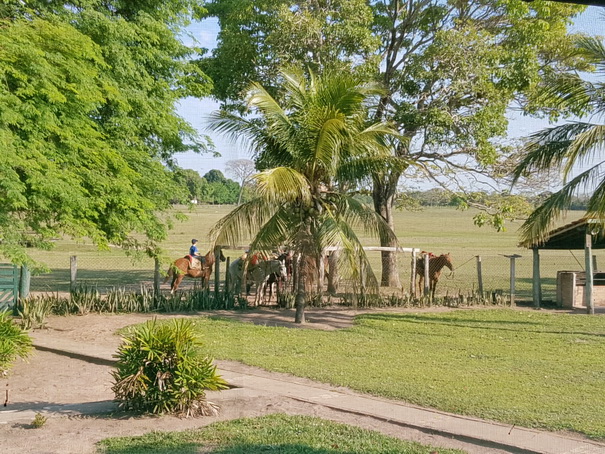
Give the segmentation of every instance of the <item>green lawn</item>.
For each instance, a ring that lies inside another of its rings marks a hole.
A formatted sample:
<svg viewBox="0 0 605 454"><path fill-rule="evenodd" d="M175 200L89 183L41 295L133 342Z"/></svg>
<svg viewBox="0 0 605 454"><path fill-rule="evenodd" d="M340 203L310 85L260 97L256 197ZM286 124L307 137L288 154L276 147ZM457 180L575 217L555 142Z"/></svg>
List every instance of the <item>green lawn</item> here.
<svg viewBox="0 0 605 454"><path fill-rule="evenodd" d="M501 290L508 294L510 278L509 274L510 262L504 255L516 254L523 255L517 262L517 296L521 299L531 299L532 256L530 251L517 247L517 230L519 223L509 224L507 230L499 233L488 227L478 228L472 222L473 210L461 211L452 208L429 208L419 212L395 212L395 229L402 247L415 248L440 254L448 252L452 254L455 271L451 276L448 270L440 280L437 291L442 294L473 291L478 288L477 279L476 256L482 256L484 287L488 291ZM35 276L32 280L32 291L65 291L69 289L69 257L75 254L78 258L78 277L81 282L96 284L103 288L114 286L128 286L135 290L143 283L152 282L154 265L152 260L143 258L134 262L118 249L99 251L89 244L67 240L58 240L53 251L31 251L34 257L53 270L50 274ZM162 245L166 253L166 258L175 259L186 254L192 238L200 239L200 249L204 254L208 249L208 233L214 224L231 210L233 206L198 206L190 210L183 207L175 209L188 216L188 220L176 222L168 238ZM583 270L583 251L543 251L541 258L544 298L554 300L556 270ZM401 283L404 291L409 290L411 254L400 254ZM375 273L380 276L380 252L367 252ZM369 246L378 246L378 240L364 237L363 242ZM229 250L224 253L234 258L240 255L242 251ZM578 217L581 213L573 212L562 222L568 222ZM605 251L596 251L600 263L605 263ZM400 293L403 289L390 289Z"/></svg>
<svg viewBox="0 0 605 454"><path fill-rule="evenodd" d="M257 454L271 452L283 454L330 454L334 453L395 454L429 454L436 451L434 448L400 440L374 432L310 417L278 415L272 415L259 418L245 419L216 423L201 429L167 433L155 432L138 437L110 438L99 443L99 452L107 454L165 454L169 453L190 454L202 452L220 454ZM462 453L457 450L440 449L439 454L449 454Z"/></svg>
<svg viewBox="0 0 605 454"><path fill-rule="evenodd" d="M605 438L605 392L605 317L500 309L496 310L462 310L438 313L377 314L358 316L354 328L333 332L267 327L202 317L196 325L210 355L218 359L232 359L271 370L288 373L441 410L530 427L581 432L592 437Z"/></svg>

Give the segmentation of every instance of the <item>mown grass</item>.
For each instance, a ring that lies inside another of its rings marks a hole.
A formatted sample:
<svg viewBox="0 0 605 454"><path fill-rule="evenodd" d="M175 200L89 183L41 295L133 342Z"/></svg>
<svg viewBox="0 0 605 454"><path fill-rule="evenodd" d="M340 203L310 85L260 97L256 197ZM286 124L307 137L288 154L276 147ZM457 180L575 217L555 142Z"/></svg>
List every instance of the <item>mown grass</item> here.
<svg viewBox="0 0 605 454"><path fill-rule="evenodd" d="M602 389L605 377L605 318L578 315L499 309L495 310L460 310L440 313L370 314L358 316L354 328L330 332L258 326L230 321L201 318L196 326L210 355L218 359L231 359L270 370L288 373L441 410L524 426L556 430L573 430L597 438L605 438L605 394Z"/></svg>
<svg viewBox="0 0 605 454"><path fill-rule="evenodd" d="M385 436L379 433L310 417L278 415L271 415L258 418L241 419L213 424L201 429L166 433L155 432L139 437L110 438L102 441L99 445L99 452L107 454L137 454L196 453L203 452L219 454L252 454L272 452L283 454L321 454L344 453L391 454L427 454L437 451L433 448ZM454 454L462 451L439 448L438 452L442 454Z"/></svg>

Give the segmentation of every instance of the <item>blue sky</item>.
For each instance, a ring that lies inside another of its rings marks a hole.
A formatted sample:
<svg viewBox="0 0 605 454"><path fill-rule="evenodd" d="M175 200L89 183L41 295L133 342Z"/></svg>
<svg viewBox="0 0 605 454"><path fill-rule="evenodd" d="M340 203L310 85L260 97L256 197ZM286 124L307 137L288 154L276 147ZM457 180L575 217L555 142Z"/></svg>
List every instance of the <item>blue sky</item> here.
<svg viewBox="0 0 605 454"><path fill-rule="evenodd" d="M218 103L210 99L199 99L189 98L181 102L177 112L201 133L209 135L212 139L221 157L215 157L209 154L182 153L176 156L178 162L181 167L197 170L202 176L211 169L217 169L224 171L225 165L229 160L250 158L248 151L239 144L230 142L218 135L210 133L206 128L206 118L212 112L218 109ZM570 30L574 32L581 32L593 35L605 35L605 8L591 6L580 16L576 20ZM188 31L198 42L199 46L212 50L216 45L216 39L218 31L218 23L214 18L195 23L188 27ZM521 116L512 111L509 115L509 137L522 137L548 126L548 122L541 120ZM192 43L192 39L184 36L183 41L187 43Z"/></svg>

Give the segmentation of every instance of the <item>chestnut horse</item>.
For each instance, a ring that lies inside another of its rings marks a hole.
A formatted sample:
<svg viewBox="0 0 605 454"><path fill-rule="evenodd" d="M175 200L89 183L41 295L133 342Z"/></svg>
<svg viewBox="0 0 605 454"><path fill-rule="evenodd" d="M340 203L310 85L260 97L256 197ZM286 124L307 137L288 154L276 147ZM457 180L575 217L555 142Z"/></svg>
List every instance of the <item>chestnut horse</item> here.
<svg viewBox="0 0 605 454"><path fill-rule="evenodd" d="M171 276L172 277L171 288L171 293L174 293L185 276L196 278L200 276L203 288L207 288L209 283L215 261L215 255L213 249L206 254L206 255L201 258L201 268L191 268L190 264L191 264L189 256L177 259L170 267L167 273L166 279L164 281L165 284ZM220 249L220 261L224 262L226 259Z"/></svg>
<svg viewBox="0 0 605 454"><path fill-rule="evenodd" d="M429 254L429 290L431 293L432 298L434 298L436 286L443 268L446 267L453 271L453 263L452 265L450 254L448 253L437 256L432 255L434 254ZM418 282L418 294L422 294L425 274L425 261L424 256L416 259L416 273L419 277Z"/></svg>

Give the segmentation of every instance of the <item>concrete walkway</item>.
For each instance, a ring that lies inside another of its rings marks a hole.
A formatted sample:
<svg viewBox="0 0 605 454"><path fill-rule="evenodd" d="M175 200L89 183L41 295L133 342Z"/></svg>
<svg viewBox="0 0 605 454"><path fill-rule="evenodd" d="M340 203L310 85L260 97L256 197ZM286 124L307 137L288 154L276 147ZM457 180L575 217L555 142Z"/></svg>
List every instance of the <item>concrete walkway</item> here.
<svg viewBox="0 0 605 454"><path fill-rule="evenodd" d="M378 424L386 424L402 428L408 428L463 442L470 446L482 447L468 452L503 452L557 454L605 454L605 444L569 437L547 432L507 425L421 408L395 401L365 395L342 388L337 388L284 374L277 374L229 361L216 361L220 374L235 388L221 393L209 393L208 398L222 406L244 397L248 399L256 397L267 400L278 395L311 405L315 408L356 415L360 418L371 418ZM108 366L115 362L111 355L116 350L93 342L82 342L75 344L59 336L46 333L36 333L34 337L34 345L39 351L66 355L77 360ZM42 411L67 415L80 415L106 413L115 410L115 404L109 400L97 403L44 406ZM9 411L0 411L0 424L18 420L31 419L41 408L16 407Z"/></svg>

